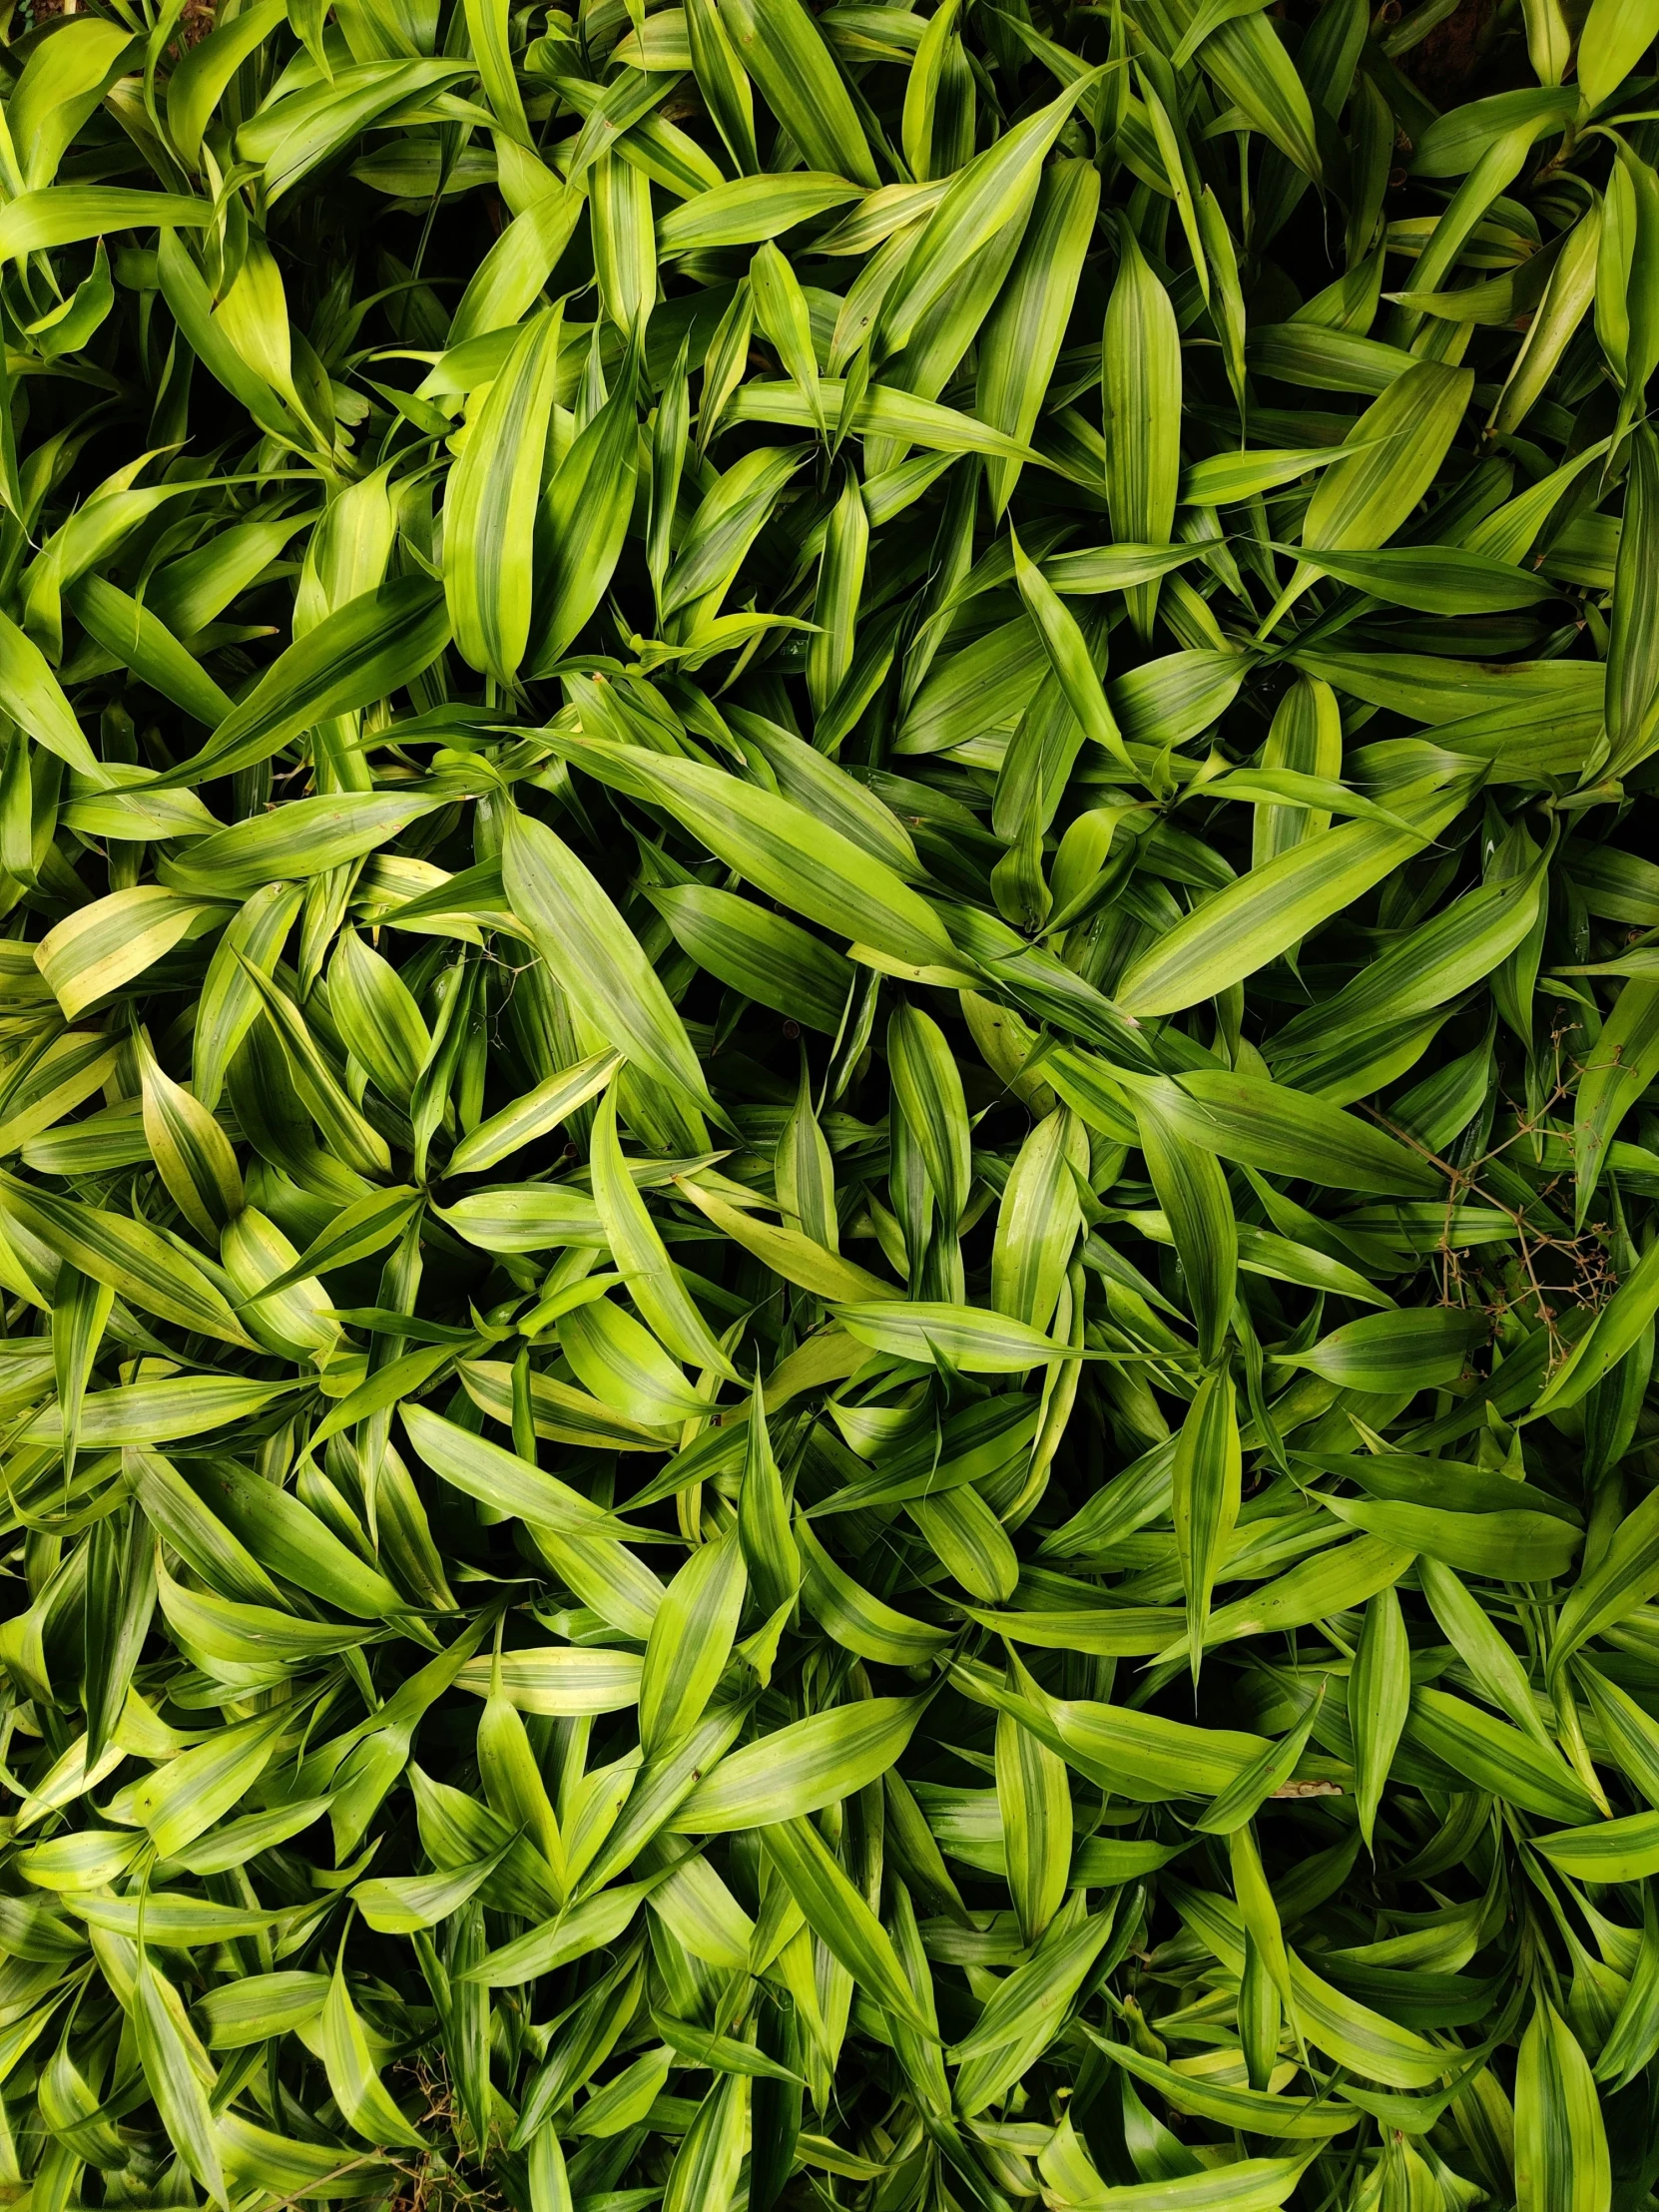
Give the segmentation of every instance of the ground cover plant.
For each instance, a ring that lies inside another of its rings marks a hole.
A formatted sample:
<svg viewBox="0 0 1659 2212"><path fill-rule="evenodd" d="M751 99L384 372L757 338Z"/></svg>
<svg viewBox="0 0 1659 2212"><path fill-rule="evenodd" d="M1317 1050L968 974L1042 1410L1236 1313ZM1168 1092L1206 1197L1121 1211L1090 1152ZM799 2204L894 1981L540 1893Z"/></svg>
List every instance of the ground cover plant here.
<svg viewBox="0 0 1659 2212"><path fill-rule="evenodd" d="M0 42L0 2200L30 2210L366 2203L551 2212L1003 2212L1028 2203L1115 2212L1642 2212L1659 2174L1659 1422L1648 1398L1659 1297L1659 865L1652 852L1659 724L1659 104L1653 0L1539 1L1447 26L1445 1L1120 0L1101 6L594 0L580 15L497 0L116 0L45 14Z"/></svg>

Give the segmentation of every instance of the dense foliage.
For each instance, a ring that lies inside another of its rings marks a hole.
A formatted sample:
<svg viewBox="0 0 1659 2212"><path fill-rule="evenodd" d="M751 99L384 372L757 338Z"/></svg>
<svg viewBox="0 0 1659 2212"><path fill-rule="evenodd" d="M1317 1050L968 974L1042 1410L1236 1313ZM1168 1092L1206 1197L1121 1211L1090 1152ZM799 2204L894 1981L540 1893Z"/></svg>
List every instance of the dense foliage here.
<svg viewBox="0 0 1659 2212"><path fill-rule="evenodd" d="M536 0L112 0L45 17L0 43L0 2201L35 2212L359 2201L561 2212L1008 2212L1025 2202L1115 2212L1643 2212L1659 2172L1659 1418L1651 1404L1659 1203L1659 441L1644 417L1659 352L1659 0L1530 1L1488 26L1479 99L1427 62L1447 1L1110 0L1110 5L595 0L577 18Z"/></svg>

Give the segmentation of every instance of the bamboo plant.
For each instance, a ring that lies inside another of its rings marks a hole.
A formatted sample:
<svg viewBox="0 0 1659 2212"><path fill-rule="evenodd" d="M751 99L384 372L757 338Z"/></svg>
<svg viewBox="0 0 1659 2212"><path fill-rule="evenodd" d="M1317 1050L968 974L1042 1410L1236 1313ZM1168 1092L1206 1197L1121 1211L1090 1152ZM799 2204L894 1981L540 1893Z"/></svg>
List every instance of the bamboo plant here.
<svg viewBox="0 0 1659 2212"><path fill-rule="evenodd" d="M1445 1L903 1L372 0L33 0L0 30L0 2204L25 2212L383 2206L402 2212L1652 2212L1659 2160L1659 441L1647 415L1659 348L1659 0L1521 0L1465 84L1432 63Z"/></svg>

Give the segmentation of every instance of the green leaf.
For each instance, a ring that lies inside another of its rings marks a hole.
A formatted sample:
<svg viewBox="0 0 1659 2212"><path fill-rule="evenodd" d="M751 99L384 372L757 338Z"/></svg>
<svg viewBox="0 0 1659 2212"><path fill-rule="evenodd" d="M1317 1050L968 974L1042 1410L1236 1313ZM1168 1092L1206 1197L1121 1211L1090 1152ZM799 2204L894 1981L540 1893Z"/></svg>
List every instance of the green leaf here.
<svg viewBox="0 0 1659 2212"><path fill-rule="evenodd" d="M1573 2032L1546 1998L1539 1998L1522 2042L1516 2070L1514 2155L1516 2200L1522 2212L1541 2212L1545 2205L1563 2204L1588 2209L1610 2202L1609 2147L1590 2066Z"/></svg>
<svg viewBox="0 0 1659 2212"><path fill-rule="evenodd" d="M214 731L202 751L168 774L169 782L194 783L268 761L313 723L352 712L390 695L420 676L441 653L449 637L449 619L439 589L418 574L373 588L346 602L286 649Z"/></svg>
<svg viewBox="0 0 1659 2212"><path fill-rule="evenodd" d="M1318 833L1268 859L1204 901L1176 924L1121 977L1118 1004L1139 1017L1177 1011L1249 977L1410 858L1455 818L1464 800L1455 786L1449 791L1396 796L1391 810L1412 827L1404 831L1361 822Z"/></svg>
<svg viewBox="0 0 1659 2212"><path fill-rule="evenodd" d="M1119 538L1153 546L1169 542L1179 482L1182 369L1176 319L1167 291L1148 263L1131 229L1120 233L1121 260L1105 320L1102 361L1103 416L1107 432L1106 493L1114 531ZM1159 588L1156 580L1133 587L1127 595L1132 618L1144 636L1150 634Z"/></svg>
<svg viewBox="0 0 1659 2212"><path fill-rule="evenodd" d="M574 1004L594 1028L637 1065L684 1098L693 1109L716 1111L681 1021L637 941L596 879L569 846L544 825L513 814L508 819L502 865L508 894L543 958L557 964Z"/></svg>
<svg viewBox="0 0 1659 2212"><path fill-rule="evenodd" d="M699 1782L673 1819L673 1827L684 1834L714 1834L796 1820L878 1779L898 1757L920 1718L923 1700L881 1697L832 1708L790 1724L728 1755L717 1771Z"/></svg>
<svg viewBox="0 0 1659 2212"><path fill-rule="evenodd" d="M796 1816L768 1824L764 1832L764 1850L812 1930L875 2004L924 2034L933 2033L929 2019L919 2009L886 1933L833 1858L809 1820Z"/></svg>
<svg viewBox="0 0 1659 2212"><path fill-rule="evenodd" d="M1536 1744L1516 1730L1465 1701L1424 1686L1413 1690L1403 1742L1431 1753L1480 1787L1489 1787L1531 1813L1558 1820L1589 1819L1598 1809L1557 1753Z"/></svg>
<svg viewBox="0 0 1659 2212"><path fill-rule="evenodd" d="M15 1223L73 1265L143 1311L220 1341L249 1350L257 1350L216 1284L182 1247L143 1223L26 1186L8 1176L0 1178L0 1221Z"/></svg>
<svg viewBox="0 0 1659 2212"><path fill-rule="evenodd" d="M1416 1309L1365 1317L1332 1333L1306 1352L1280 1356L1348 1388L1379 1392L1423 1387L1454 1380L1462 1373L1468 1353L1488 1335L1485 1316L1448 1309Z"/></svg>
<svg viewBox="0 0 1659 2212"><path fill-rule="evenodd" d="M1182 1425L1174 1459L1172 1511L1183 1583L1186 1590L1193 1671L1196 1678L1209 1616L1212 1586L1239 1510L1242 1463L1232 1377L1223 1369L1206 1373Z"/></svg>
<svg viewBox="0 0 1659 2212"><path fill-rule="evenodd" d="M225 2174L208 2095L218 2076L195 2034L176 1990L141 1952L134 1972L131 1993L135 2043L144 2075L174 2145L201 2187L221 2206L229 2203Z"/></svg>
<svg viewBox="0 0 1659 2212"><path fill-rule="evenodd" d="M913 965L959 964L959 958L932 906L876 857L788 799L703 765L589 738L571 748L571 759L620 790L666 804L707 848L766 894L833 932Z"/></svg>
<svg viewBox="0 0 1659 2212"><path fill-rule="evenodd" d="M512 681L526 650L530 634L532 590L531 540L542 479L542 450L553 399L562 324L558 312L548 310L522 325L485 401L451 477L445 504L445 593L457 648L468 661L505 685Z"/></svg>

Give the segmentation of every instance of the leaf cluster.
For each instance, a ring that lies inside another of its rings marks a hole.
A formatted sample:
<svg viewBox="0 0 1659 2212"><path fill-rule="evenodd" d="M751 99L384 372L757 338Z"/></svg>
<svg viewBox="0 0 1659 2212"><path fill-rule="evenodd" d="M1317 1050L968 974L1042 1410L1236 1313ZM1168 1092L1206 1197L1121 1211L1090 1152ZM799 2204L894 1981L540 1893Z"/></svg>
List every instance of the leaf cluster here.
<svg viewBox="0 0 1659 2212"><path fill-rule="evenodd" d="M33 2212L361 2204L500 2212L1646 2212L1659 2171L1659 862L1651 852L1659 753L1659 107L1656 0L1529 0L1495 27L1491 91L1457 102L1422 63L1445 0L1371 13L1363 0L942 0L927 13L855 0L37 0L0 34L0 2199Z"/></svg>

